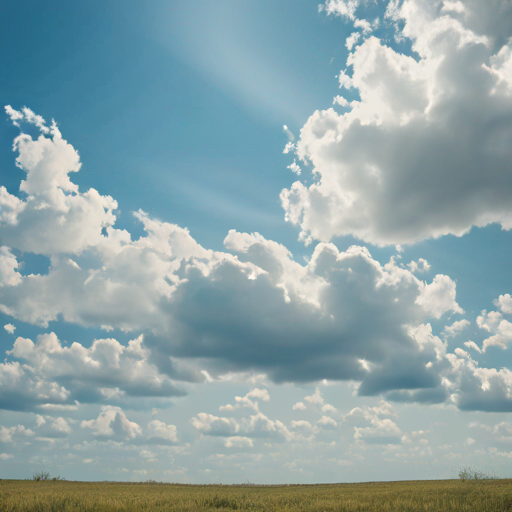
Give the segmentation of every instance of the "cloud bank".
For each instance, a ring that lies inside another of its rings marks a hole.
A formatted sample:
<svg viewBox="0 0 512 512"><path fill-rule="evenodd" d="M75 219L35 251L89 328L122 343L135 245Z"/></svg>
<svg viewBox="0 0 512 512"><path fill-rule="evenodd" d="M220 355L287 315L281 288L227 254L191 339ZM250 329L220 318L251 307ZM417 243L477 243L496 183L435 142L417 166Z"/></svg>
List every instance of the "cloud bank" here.
<svg viewBox="0 0 512 512"><path fill-rule="evenodd" d="M59 319L87 326L102 326L144 332L144 337L132 341L126 349L113 339L96 340L89 350L76 343L64 348L53 334L41 336L36 342L18 337L10 354L29 363L34 373L56 384L51 393L60 393L60 400L93 400L93 395L113 393L146 396L173 396L181 393L169 379L199 381L205 377L197 368L184 365L180 360L198 360L213 375L229 371L265 371L275 382L305 382L323 379L363 381L361 392L372 394L390 390L430 387L440 380L426 365L437 353L429 341L419 344L410 334L409 326L448 313L462 313L455 299L455 285L448 276L438 275L429 285L419 280L408 269L400 267L392 260L384 266L372 258L367 248L355 246L342 253L332 244L319 243L307 265L296 263L286 248L257 234L230 232L223 243L231 253L206 250L197 243L185 228L155 220L140 211L134 214L147 233L135 241L127 231L115 229L115 202L93 190L81 193L68 177L80 167L77 153L54 126L35 140L23 133L16 139L17 163L28 175L21 185L22 199L2 190L2 206L15 204L10 216L3 215L0 231L4 245L0 258L4 272L0 293L1 309L15 318L44 326ZM51 264L47 274L21 275L13 251L49 255ZM27 371L14 363L6 363L11 374ZM92 208L74 208L90 198L95 198ZM94 391L86 383L95 382Z"/></svg>

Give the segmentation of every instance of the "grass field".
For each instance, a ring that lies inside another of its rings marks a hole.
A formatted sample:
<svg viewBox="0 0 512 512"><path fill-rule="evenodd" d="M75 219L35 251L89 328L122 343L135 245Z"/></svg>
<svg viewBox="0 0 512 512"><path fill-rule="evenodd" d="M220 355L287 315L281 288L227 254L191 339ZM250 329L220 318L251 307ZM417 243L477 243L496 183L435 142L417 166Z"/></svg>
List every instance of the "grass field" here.
<svg viewBox="0 0 512 512"><path fill-rule="evenodd" d="M349 512L364 511L380 512L453 511L492 512L512 511L512 480L467 481L454 480L322 485L262 486L206 486L148 483L94 483L61 481L45 482L2 480L0 484L0 511L5 512L138 512L247 511L275 512L288 511L306 512L345 511Z"/></svg>

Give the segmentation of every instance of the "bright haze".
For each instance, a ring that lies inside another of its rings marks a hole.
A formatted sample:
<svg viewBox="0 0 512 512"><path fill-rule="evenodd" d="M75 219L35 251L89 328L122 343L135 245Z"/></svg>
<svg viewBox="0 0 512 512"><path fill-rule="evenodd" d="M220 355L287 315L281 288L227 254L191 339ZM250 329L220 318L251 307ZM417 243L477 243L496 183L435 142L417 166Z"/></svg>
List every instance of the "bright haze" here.
<svg viewBox="0 0 512 512"><path fill-rule="evenodd" d="M3 361L0 365L0 478L27 478L42 470L73 480L111 480L201 483L302 483L451 478L466 464L503 477L511 477L512 429L512 5L509 0L309 0L90 1L86 2L9 0L0 5L0 97L6 113L0 127L0 318Z"/></svg>

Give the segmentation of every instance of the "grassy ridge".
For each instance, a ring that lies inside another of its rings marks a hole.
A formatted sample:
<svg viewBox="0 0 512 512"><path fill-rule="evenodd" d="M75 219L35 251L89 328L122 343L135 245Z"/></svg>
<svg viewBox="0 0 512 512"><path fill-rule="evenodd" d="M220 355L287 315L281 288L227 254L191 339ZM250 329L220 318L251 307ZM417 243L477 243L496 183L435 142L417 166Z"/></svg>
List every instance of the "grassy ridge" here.
<svg viewBox="0 0 512 512"><path fill-rule="evenodd" d="M203 486L145 483L138 484L130 483L43 482L4 480L0 483L0 512L163 512L230 511L234 510L262 512L360 512L364 511L379 512L437 512L441 511L490 512L512 511L512 480L473 481L463 482L456 480L396 482L354 484L283 486Z"/></svg>

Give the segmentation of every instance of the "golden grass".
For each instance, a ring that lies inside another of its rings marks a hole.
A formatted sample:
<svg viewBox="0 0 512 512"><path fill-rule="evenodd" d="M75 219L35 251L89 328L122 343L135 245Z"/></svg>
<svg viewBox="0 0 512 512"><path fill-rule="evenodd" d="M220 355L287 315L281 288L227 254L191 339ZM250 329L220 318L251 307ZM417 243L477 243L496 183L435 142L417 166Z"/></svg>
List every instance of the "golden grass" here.
<svg viewBox="0 0 512 512"><path fill-rule="evenodd" d="M273 486L209 486L145 483L96 483L57 481L44 482L4 480L0 483L0 512L185 512L208 511L222 512L235 510L261 512L363 512L437 512L441 511L488 512L512 511L512 480L499 480L462 482L458 480L391 482L352 484Z"/></svg>

